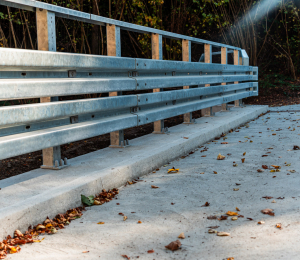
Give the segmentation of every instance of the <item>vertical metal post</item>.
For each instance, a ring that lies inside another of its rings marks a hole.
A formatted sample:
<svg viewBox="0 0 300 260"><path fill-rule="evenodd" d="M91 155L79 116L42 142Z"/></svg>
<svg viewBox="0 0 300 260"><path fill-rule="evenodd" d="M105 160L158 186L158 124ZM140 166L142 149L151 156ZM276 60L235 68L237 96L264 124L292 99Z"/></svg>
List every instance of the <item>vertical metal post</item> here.
<svg viewBox="0 0 300 260"><path fill-rule="evenodd" d="M221 50L221 64L226 65L228 63L227 58L227 49L226 47L222 47ZM226 103L224 104L222 104L222 111L227 111L228 109L228 104ZM226 85L226 83L222 83L221 85Z"/></svg>
<svg viewBox="0 0 300 260"><path fill-rule="evenodd" d="M239 57L239 52L238 50L234 50L234 65L239 65L240 60ZM240 105L241 100L235 100L234 102L234 106L237 107L241 106ZM234 84L238 84L240 82L234 82Z"/></svg>
<svg viewBox="0 0 300 260"><path fill-rule="evenodd" d="M162 37L162 35L152 33L151 36L151 43L152 55L152 59L161 60L163 59ZM165 130L164 124L164 120L160 120L153 123L154 125L154 134L164 134L168 131ZM157 89L153 89L153 93L162 91L162 89L158 88Z"/></svg>
<svg viewBox="0 0 300 260"><path fill-rule="evenodd" d="M188 40L182 40L182 61L189 62L191 62L191 42ZM184 115L184 124L193 124L192 113L187 113L185 114ZM189 89L189 86L183 86L183 89Z"/></svg>
<svg viewBox="0 0 300 260"><path fill-rule="evenodd" d="M212 63L212 46L209 44L205 44L204 47L204 62L207 63ZM211 116L213 115L212 108L211 106L210 108L202 109L201 113L203 117L204 116ZM210 87L210 84L206 84L205 87Z"/></svg>
<svg viewBox="0 0 300 260"><path fill-rule="evenodd" d="M106 28L107 36L107 54L108 56L112 56L121 57L121 36L120 27L115 25L107 24ZM113 148L122 148L126 146L127 142L125 142L124 137L124 130L120 130L110 133L110 147ZM109 97L122 95L122 92L109 92Z"/></svg>
<svg viewBox="0 0 300 260"><path fill-rule="evenodd" d="M55 13L50 12L46 10L37 8L36 11L37 36L38 50L45 51L51 51L56 52L56 38L55 17ZM60 146L55 146L57 147L52 147L42 150L43 156L43 164L40 168L48 169L52 169L57 170L67 166L67 160L63 161L61 158L61 151ZM58 101L58 97L44 97L39 99L41 103L54 101Z"/></svg>

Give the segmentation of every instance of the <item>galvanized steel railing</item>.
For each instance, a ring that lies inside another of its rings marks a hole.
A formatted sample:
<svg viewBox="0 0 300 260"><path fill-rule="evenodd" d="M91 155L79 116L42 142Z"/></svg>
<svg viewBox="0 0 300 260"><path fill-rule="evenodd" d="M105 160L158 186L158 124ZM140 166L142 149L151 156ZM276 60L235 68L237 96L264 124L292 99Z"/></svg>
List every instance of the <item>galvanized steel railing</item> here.
<svg viewBox="0 0 300 260"><path fill-rule="evenodd" d="M36 12L37 19L38 51L4 48L0 48L0 100L41 98L41 103L36 104L0 107L0 160L38 150L43 150L43 168L60 169L68 164L61 159L60 145L104 134L111 133L111 147L125 147L128 143L124 138L123 129L142 125L154 122L154 133L166 133L163 119L184 114L184 123L193 123L191 112L203 109L203 115L212 116L211 107L221 105L223 110L227 108L226 103L233 101L238 101L246 97L258 95L258 83L250 82L258 80L258 68L249 66L249 60L246 52L238 48L123 22L72 10L36 1L25 0L4 1L0 0L0 4ZM61 53L56 53L55 16L107 26L108 56ZM152 60L121 57L120 29L149 33L152 37ZM162 60L162 37L182 39L183 61L172 61ZM59 96L77 95L109 92L109 97L68 101L57 101ZM191 62L191 42L205 45L205 53L199 62ZM227 65L227 53L233 53L235 65ZM221 55L221 64L212 64L212 55ZM160 89L164 89L184 86L183 89L161 92ZM135 95L121 95L122 91L137 91ZM152 89L154 93L138 94L138 91ZM212 53L212 46L221 48L221 52Z"/></svg>

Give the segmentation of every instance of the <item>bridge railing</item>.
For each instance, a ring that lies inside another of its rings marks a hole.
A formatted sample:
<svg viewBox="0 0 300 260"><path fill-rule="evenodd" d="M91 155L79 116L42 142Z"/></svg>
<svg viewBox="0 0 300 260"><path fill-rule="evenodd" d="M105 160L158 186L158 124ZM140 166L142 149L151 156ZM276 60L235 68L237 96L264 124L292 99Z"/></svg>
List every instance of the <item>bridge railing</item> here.
<svg viewBox="0 0 300 260"><path fill-rule="evenodd" d="M223 111L227 109L227 103L234 101L237 107L240 99L258 95L258 78L258 68L249 66L249 59L246 52L239 48L118 21L36 1L25 0L4 1L0 0L0 4L36 12L37 22L38 51L6 48L0 48L0 101L6 100L40 98L41 103L0 107L0 160L43 149L43 168L52 169L60 169L68 165L61 157L60 145L104 134L111 133L111 147L126 147L129 143L124 138L123 130L129 128L154 122L154 133L163 134L168 131L164 126L164 119L184 114L184 123L194 123L191 111L203 110L203 116L212 116L212 106L221 106ZM107 44L108 56L62 53L56 52L56 39L55 16L78 20L107 27ZM125 58L121 56L121 29L151 34L152 46L152 59ZM162 37L182 40L182 61L170 61L162 59ZM94 93L109 93L108 97L59 101L58 97ZM191 42L204 45L204 56L199 60L205 62L191 62ZM227 64L228 53L233 53L235 66ZM212 55L221 55L221 64L212 63ZM221 48L220 52L212 53L212 46ZM121 95L125 91L136 92L135 94ZM139 94L145 90L153 90L153 93ZM168 89L181 86L182 89Z"/></svg>

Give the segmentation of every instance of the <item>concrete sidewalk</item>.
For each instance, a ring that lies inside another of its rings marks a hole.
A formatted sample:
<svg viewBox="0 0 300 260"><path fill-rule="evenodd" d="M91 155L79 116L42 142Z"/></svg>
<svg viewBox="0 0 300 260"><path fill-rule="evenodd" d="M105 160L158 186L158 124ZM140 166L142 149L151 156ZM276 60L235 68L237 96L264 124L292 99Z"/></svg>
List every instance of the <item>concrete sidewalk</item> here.
<svg viewBox="0 0 300 260"><path fill-rule="evenodd" d="M52 218L57 214L81 205L81 194L97 194L100 190L123 186L127 181L146 174L196 148L200 145L227 131L255 118L260 114L267 111L267 106L248 106L244 108L235 108L230 112L218 112L215 117L197 119L197 124L191 125L179 125L171 128L171 133L167 135L156 135L152 134L131 140L131 146L125 149L114 149L108 148L75 158L70 160L71 166L59 171L55 171L39 169L0 181L1 194L0 207L0 239L10 234L12 235L15 229L25 231L29 225L34 225L43 221L47 215Z"/></svg>
<svg viewBox="0 0 300 260"><path fill-rule="evenodd" d="M45 237L44 242L23 246L21 253L9 256L8 259L125 259L120 255L126 255L132 259L226 259L233 256L235 260L244 259L299 259L300 226L299 215L300 207L299 202L300 194L299 187L300 151L292 149L294 145L300 146L299 131L300 112L293 113L285 112L271 112L226 136L217 141L209 142L185 158L173 161L168 165L143 177L141 182L121 188L118 199L104 205L91 207L85 212L82 218L72 222L70 226L54 235ZM232 222L231 217L223 221L207 219L207 216L224 214L228 211L236 211L236 206L240 209L239 213L245 217ZM164 246L175 240L182 231L187 237L182 241L182 249L174 252L167 251ZM230 236L222 237L207 232L211 226L220 226L216 230L230 233ZM257 173L262 166L281 165L280 172L270 172L270 168ZM262 215L261 210L267 208L274 209L275 216ZM167 170L172 167L179 168L179 174L168 174ZM219 153L226 156L225 160L216 160ZM125 222L119 213L125 214L128 218ZM282 231L274 226L281 222ZM201 207L207 202L211 203L209 207ZM263 220L265 224L258 226L257 222ZM151 249L155 251L152 255L146 252ZM104 226L96 224L101 221L105 222ZM152 190L151 185L159 186ZM264 199L269 195L273 199ZM245 157L245 163L240 161Z"/></svg>

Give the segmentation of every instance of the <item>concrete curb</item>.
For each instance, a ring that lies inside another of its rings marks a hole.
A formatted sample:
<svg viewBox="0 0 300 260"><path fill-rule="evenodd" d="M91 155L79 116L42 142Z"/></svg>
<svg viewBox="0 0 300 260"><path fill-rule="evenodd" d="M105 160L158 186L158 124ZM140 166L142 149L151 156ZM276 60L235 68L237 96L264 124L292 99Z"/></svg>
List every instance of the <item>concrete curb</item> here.
<svg viewBox="0 0 300 260"><path fill-rule="evenodd" d="M217 113L215 117L198 119L196 125L180 125L170 128L171 135L148 135L132 140L130 147L124 150L108 148L69 160L72 166L56 172L39 169L1 181L0 182L1 191L0 214L0 239L4 239L8 234L12 235L15 229L25 231L29 225L34 225L41 222L48 216L52 219L56 214L65 212L68 208L78 207L81 203L80 194L90 195L98 193L103 189L123 186L127 181L146 174L179 157L186 154L190 151L224 133L254 119L261 114L269 111L267 106L248 106L244 108L234 108L232 112Z"/></svg>

